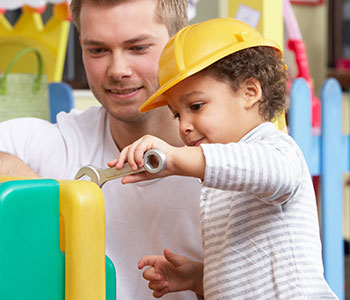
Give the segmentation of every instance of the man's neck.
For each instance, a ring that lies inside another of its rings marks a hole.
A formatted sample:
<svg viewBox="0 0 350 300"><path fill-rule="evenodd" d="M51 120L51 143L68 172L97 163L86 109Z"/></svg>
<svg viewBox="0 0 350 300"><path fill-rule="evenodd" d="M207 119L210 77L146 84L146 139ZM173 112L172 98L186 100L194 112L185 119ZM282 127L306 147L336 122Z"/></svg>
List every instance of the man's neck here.
<svg viewBox="0 0 350 300"><path fill-rule="evenodd" d="M150 112L149 115L144 117L143 119L136 122L124 122L113 118L109 115L111 133L115 143L120 150L129 145L146 134L149 134L160 138L170 144L176 146L184 146L179 135L178 121L173 118L167 107L162 108L158 108L154 111Z"/></svg>

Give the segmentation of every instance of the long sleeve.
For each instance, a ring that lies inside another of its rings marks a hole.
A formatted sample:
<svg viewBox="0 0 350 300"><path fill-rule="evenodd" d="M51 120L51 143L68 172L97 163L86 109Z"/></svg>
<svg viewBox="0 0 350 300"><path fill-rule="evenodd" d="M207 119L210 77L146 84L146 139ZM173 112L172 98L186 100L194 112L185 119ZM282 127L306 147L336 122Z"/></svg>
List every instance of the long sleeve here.
<svg viewBox="0 0 350 300"><path fill-rule="evenodd" d="M250 192L263 201L268 201L272 204L281 204L288 200L293 194L300 183L302 176L304 159L301 152L290 136L276 130L271 130L272 124L268 123L264 123L255 129L247 135L238 143L220 144L205 144L201 145L206 161L206 167L205 176L203 184L208 187L226 190L245 192Z"/></svg>

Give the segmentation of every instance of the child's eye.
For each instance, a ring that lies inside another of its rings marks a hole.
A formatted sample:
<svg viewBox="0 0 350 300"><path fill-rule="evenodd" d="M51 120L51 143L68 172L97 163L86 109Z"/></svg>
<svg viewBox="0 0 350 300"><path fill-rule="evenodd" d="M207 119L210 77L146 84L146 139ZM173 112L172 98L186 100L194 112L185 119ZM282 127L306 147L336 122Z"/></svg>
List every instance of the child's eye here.
<svg viewBox="0 0 350 300"><path fill-rule="evenodd" d="M173 117L174 115L174 119L180 120L180 116L179 113L174 113Z"/></svg>
<svg viewBox="0 0 350 300"><path fill-rule="evenodd" d="M191 110L199 110L203 105L203 103L193 103L195 104L191 104L190 107Z"/></svg>

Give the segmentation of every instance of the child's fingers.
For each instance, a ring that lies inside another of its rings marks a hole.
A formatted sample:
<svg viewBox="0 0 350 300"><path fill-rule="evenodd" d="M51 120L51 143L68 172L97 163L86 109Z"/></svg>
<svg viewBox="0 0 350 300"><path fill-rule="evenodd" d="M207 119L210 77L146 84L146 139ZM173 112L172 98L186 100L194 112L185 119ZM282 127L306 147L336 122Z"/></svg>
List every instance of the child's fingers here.
<svg viewBox="0 0 350 300"><path fill-rule="evenodd" d="M109 160L108 165L110 167L115 167L117 163L118 159L115 159L110 161Z"/></svg>
<svg viewBox="0 0 350 300"><path fill-rule="evenodd" d="M135 162L135 150L138 144L138 142L134 142L134 143L124 148L121 153L119 157L117 165L116 164L117 169L119 169L123 167L126 162L128 163L130 167L134 170L137 170L140 166L136 160Z"/></svg>
<svg viewBox="0 0 350 300"><path fill-rule="evenodd" d="M144 161L143 160L143 156L145 151L148 150L146 145L143 142L142 138L132 144L128 146L128 150L126 155L126 159L131 167L135 170L143 166Z"/></svg>
<svg viewBox="0 0 350 300"><path fill-rule="evenodd" d="M121 152L119 156L116 160L116 165L115 165L118 170L122 168L124 165L127 159L127 157L129 150L130 147L125 147Z"/></svg>
<svg viewBox="0 0 350 300"><path fill-rule="evenodd" d="M143 158L144 154L145 151L147 150L144 144L140 143L139 143L133 147L132 151L129 151L128 156L128 161L130 160L135 163L135 165L139 168L141 168L143 166L144 162Z"/></svg>
<svg viewBox="0 0 350 300"><path fill-rule="evenodd" d="M136 161L139 167L142 167L144 163L144 155L147 151L152 149L159 148L159 147L162 143L165 144L165 142L160 143L159 139L153 136L149 135L146 135L141 138L135 143L134 144L135 147L133 152L135 161Z"/></svg>
<svg viewBox="0 0 350 300"><path fill-rule="evenodd" d="M153 149L151 141L146 137L143 138L138 141L140 142L136 144L133 152L134 159L138 166L141 167L144 165L144 155L148 150Z"/></svg>
<svg viewBox="0 0 350 300"><path fill-rule="evenodd" d="M150 289L156 292L158 293L156 294L164 294L164 292L168 292L168 286L169 286L167 282L165 281L162 281L158 282L150 282L148 286Z"/></svg>
<svg viewBox="0 0 350 300"><path fill-rule="evenodd" d="M122 181L122 184L134 183L136 182L148 180L153 178L149 178L149 177L146 173L146 171L143 172L137 173L136 173L132 175L128 175L122 178L121 183Z"/></svg>
<svg viewBox="0 0 350 300"><path fill-rule="evenodd" d="M168 288L166 288L164 289L159 291L155 291L153 292L153 296L156 298L161 298L161 297L169 292Z"/></svg>
<svg viewBox="0 0 350 300"><path fill-rule="evenodd" d="M151 266L156 265L154 264L158 261L157 260L156 256L152 256L153 255L149 256L145 256L140 259L138 263L138 268L141 269L146 266Z"/></svg>
<svg viewBox="0 0 350 300"><path fill-rule="evenodd" d="M155 285L153 286L156 286L162 282L163 282L163 277L158 273L156 271L154 268L155 267L149 267L144 271L142 275L144 279L148 280L149 281Z"/></svg>
<svg viewBox="0 0 350 300"><path fill-rule="evenodd" d="M174 253L172 253L168 248L164 249L164 256L168 262L170 262L173 266L178 267L182 265L183 263L183 257Z"/></svg>

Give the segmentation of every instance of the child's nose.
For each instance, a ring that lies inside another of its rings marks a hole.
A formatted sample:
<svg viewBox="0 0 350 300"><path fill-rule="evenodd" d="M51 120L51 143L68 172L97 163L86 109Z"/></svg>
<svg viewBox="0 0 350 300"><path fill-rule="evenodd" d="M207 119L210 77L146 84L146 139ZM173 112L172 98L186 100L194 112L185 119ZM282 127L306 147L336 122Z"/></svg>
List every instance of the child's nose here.
<svg viewBox="0 0 350 300"><path fill-rule="evenodd" d="M191 122L190 121L185 119L181 119L180 124L180 132L185 135L187 135L191 132L193 131L193 127Z"/></svg>

